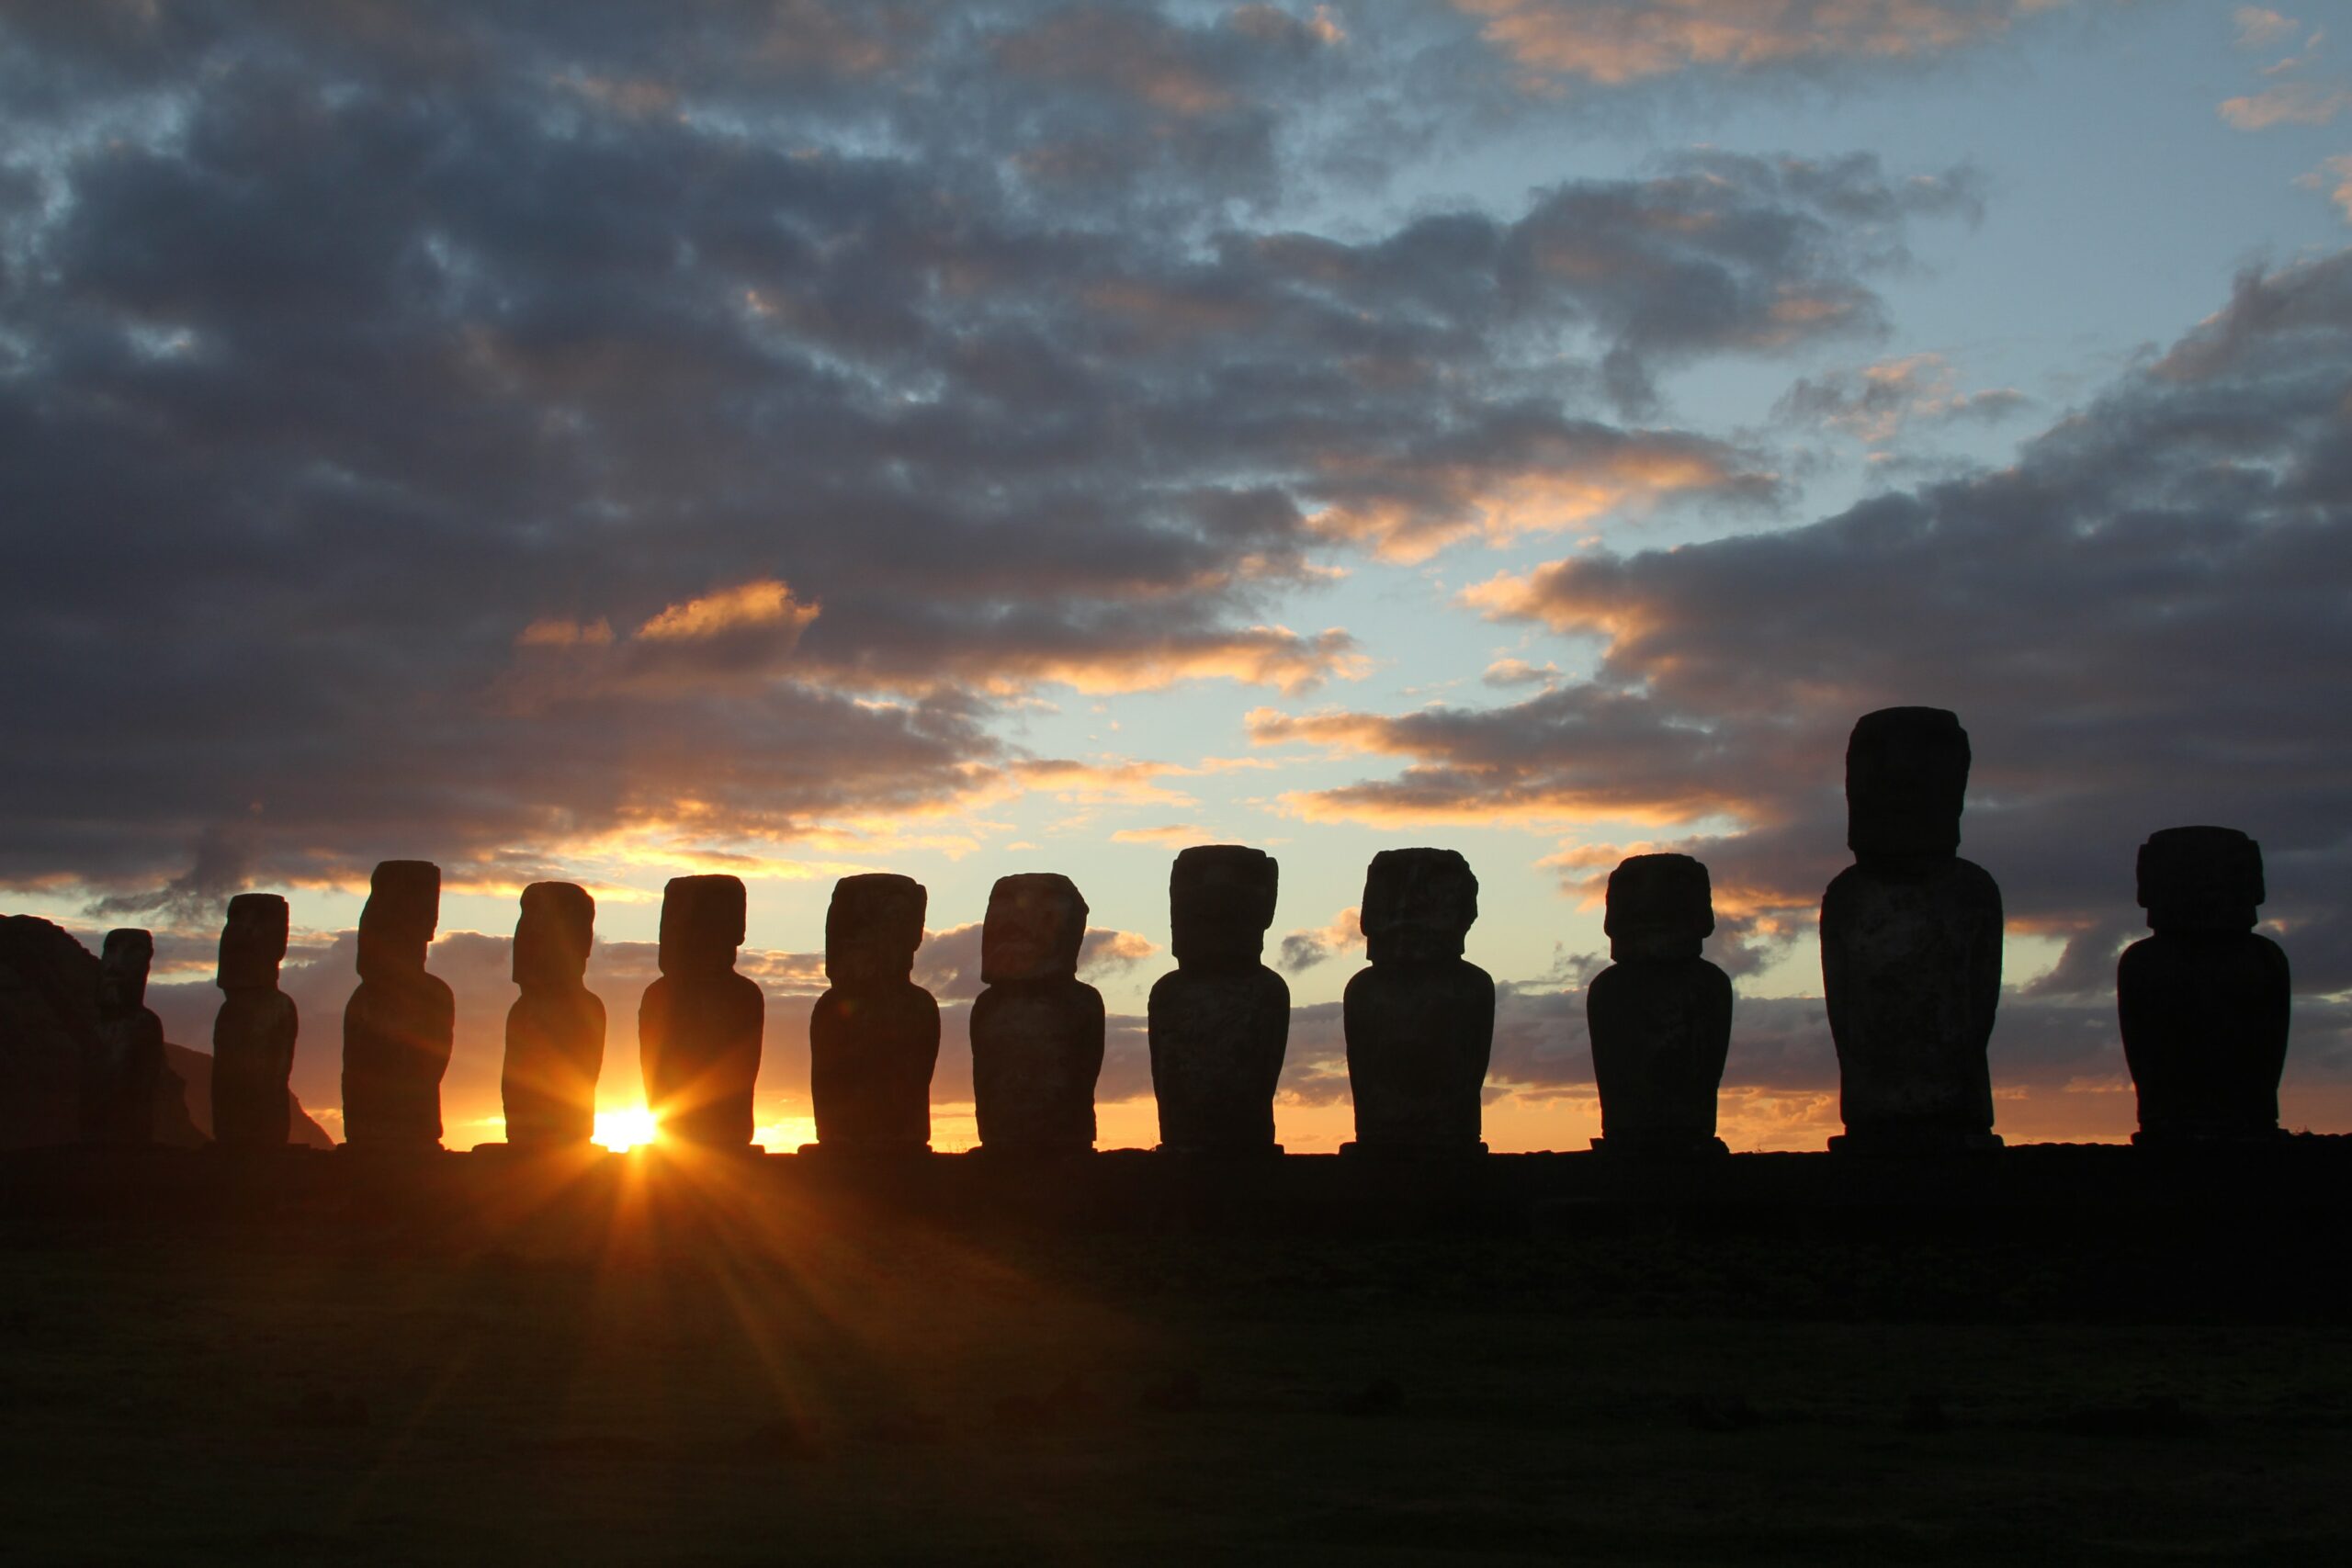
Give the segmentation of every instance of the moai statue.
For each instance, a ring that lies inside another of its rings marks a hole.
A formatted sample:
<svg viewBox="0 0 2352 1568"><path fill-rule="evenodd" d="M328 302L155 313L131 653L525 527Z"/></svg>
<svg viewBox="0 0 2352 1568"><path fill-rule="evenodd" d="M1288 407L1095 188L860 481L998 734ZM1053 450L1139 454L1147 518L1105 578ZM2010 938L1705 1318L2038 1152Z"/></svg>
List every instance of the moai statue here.
<svg viewBox="0 0 2352 1568"><path fill-rule="evenodd" d="M1276 1154L1272 1101L1286 1050L1290 998L1285 981L1259 960L1276 902L1278 868L1275 859L1256 849L1232 845L1187 847L1175 860L1169 886L1176 969L1154 984L1148 1007L1150 1062L1164 1151L1180 1154Z"/></svg>
<svg viewBox="0 0 2352 1568"><path fill-rule="evenodd" d="M1701 956L1702 941L1714 928L1709 875L1702 862L1682 854L1648 854L1626 859L1610 874L1603 930L1610 938L1612 964L1593 977L1587 989L1587 1016L1602 1119L1602 1137L1591 1140L1595 1150L1626 1155L1702 1156L1727 1152L1715 1133L1718 1092L1727 1056L1734 1000L1729 976Z"/></svg>
<svg viewBox="0 0 2352 1568"><path fill-rule="evenodd" d="M1852 1153L1932 1154L1998 1149L1986 1052L2001 983L2003 915L1998 888L1985 871L1956 854L1971 756L1967 735L1949 710L1905 706L1871 712L1854 726L1847 755L1848 841L1857 860L1826 888L1819 920L1826 1012L1840 1068L1844 1137L1830 1140L1830 1147Z"/></svg>
<svg viewBox="0 0 2352 1568"><path fill-rule="evenodd" d="M939 1049L939 1009L931 993L910 979L914 955L922 939L928 892L908 876L876 873L842 878L835 885L826 922L826 972L831 987L819 999L810 1017L811 1089L819 1149L829 1152L918 1152L930 1145L929 1089Z"/></svg>
<svg viewBox="0 0 2352 1568"><path fill-rule="evenodd" d="M359 922L356 956L360 981L344 1013L343 1108L347 1145L355 1150L424 1150L438 1148L442 1131L439 1089L453 1050L454 999L448 986L424 969L428 947L437 926L440 872L436 864L419 861L385 861L376 866Z"/></svg>
<svg viewBox="0 0 2352 1568"><path fill-rule="evenodd" d="M96 1053L82 1060L78 1098L81 1137L86 1144L144 1145L153 1143L157 1087L164 1071L163 1026L157 1015L142 1004L154 945L151 934L142 929L119 929L108 931L103 942L97 989Z"/></svg>
<svg viewBox="0 0 2352 1568"><path fill-rule="evenodd" d="M595 1092L605 1050L607 1014L600 998L584 986L584 972L593 942L595 903L589 892L572 883L537 882L524 888L513 945L513 978L522 991L507 1015L501 1086L508 1145L521 1150L585 1145L594 1133Z"/></svg>
<svg viewBox="0 0 2352 1568"><path fill-rule="evenodd" d="M2118 998L2124 1052L2137 1088L2141 1130L2134 1143L2167 1145L2262 1141L2278 1136L2277 1093L2288 1046L2291 992L2288 959L2277 943L2252 931L2266 893L2259 845L2244 832L2198 825L2160 830L2141 846L2137 866L2138 897L2154 934L2128 947L2118 964Z"/></svg>
<svg viewBox="0 0 2352 1568"><path fill-rule="evenodd" d="M973 1005L969 1023L977 1123L982 1149L990 1153L1048 1154L1091 1150L1095 1134L1093 1092L1103 1059L1106 1015L1100 993L1075 976L1090 909L1069 878L1053 873L1005 875L992 886L982 932L982 991Z"/></svg>
<svg viewBox="0 0 2352 1568"><path fill-rule="evenodd" d="M733 971L736 953L746 936L746 889L732 874L673 877L666 885L661 919L658 964L662 974L645 991L639 1014L640 1057L649 1105L661 1121L663 1138L703 1145L749 1147L753 1129L753 1089L762 1055L765 999L757 983Z"/></svg>
<svg viewBox="0 0 2352 1568"><path fill-rule="evenodd" d="M1357 1137L1342 1153L1439 1156L1481 1152L1481 1093L1491 1051L1496 993L1490 976L1462 958L1466 933L1476 918L1477 882L1464 856L1451 850L1416 848L1379 852L1371 863L1359 914L1371 964L1351 978L1344 992L1343 1021Z"/></svg>
<svg viewBox="0 0 2352 1568"><path fill-rule="evenodd" d="M245 893L232 897L220 942L215 985L224 993L212 1031L211 1101L214 1140L222 1148L277 1148L288 1144L290 1122L288 1084L299 1028L297 1007L278 987L279 968L288 946L290 915L286 898L273 894Z"/></svg>

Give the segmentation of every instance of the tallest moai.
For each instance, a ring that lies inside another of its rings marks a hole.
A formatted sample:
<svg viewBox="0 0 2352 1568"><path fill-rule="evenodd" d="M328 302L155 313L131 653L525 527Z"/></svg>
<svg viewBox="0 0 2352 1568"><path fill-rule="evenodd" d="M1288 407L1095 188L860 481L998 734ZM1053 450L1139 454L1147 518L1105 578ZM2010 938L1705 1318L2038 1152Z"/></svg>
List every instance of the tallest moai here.
<svg viewBox="0 0 2352 1568"><path fill-rule="evenodd" d="M1997 1148L1986 1051L2001 981L2003 916L1998 889L1989 874L1956 854L1971 757L1968 737L1953 713L1937 708L1898 707L1867 714L1854 726L1847 753L1848 841L1857 860L1828 886L1822 904L1820 936L1826 1008L1839 1065L1845 1136L1830 1146L1856 1153L1951 1153Z"/></svg>

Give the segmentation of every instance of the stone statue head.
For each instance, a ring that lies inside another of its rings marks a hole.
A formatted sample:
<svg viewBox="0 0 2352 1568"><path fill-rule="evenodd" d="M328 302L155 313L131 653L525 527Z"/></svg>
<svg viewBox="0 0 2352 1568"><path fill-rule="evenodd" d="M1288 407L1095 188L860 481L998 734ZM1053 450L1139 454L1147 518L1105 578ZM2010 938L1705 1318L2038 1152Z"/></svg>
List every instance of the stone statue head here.
<svg viewBox="0 0 2352 1568"><path fill-rule="evenodd" d="M666 883L660 923L658 965L662 975L704 974L730 970L746 933L747 895L743 882L731 874L705 874L675 877Z"/></svg>
<svg viewBox="0 0 2352 1568"><path fill-rule="evenodd" d="M1023 874L1001 877L992 886L982 931L982 979L985 984L1074 976L1090 908L1071 880L1057 874Z"/></svg>
<svg viewBox="0 0 2352 1568"><path fill-rule="evenodd" d="M1180 965L1246 965L1257 964L1274 912L1278 888L1278 862L1260 850L1238 845L1207 845L1186 848L1178 854L1171 869L1170 889L1173 953Z"/></svg>
<svg viewBox="0 0 2352 1568"><path fill-rule="evenodd" d="M147 930L125 928L110 930L103 940L98 984L98 1010L103 1017L119 1018L137 1013L142 1005L153 949L153 937Z"/></svg>
<svg viewBox="0 0 2352 1568"><path fill-rule="evenodd" d="M1476 919L1478 884L1466 860L1458 852L1430 847L1380 851L1371 862L1360 909L1360 921L1371 963L1422 963L1461 958L1468 930Z"/></svg>
<svg viewBox="0 0 2352 1568"><path fill-rule="evenodd" d="M2137 902L2147 910L2147 924L2154 930L2172 931L2239 931L2252 929L2267 895L2259 843L2239 830L2213 826L2188 826L2159 830L2142 845L2137 857Z"/></svg>
<svg viewBox="0 0 2352 1568"><path fill-rule="evenodd" d="M290 920L288 901L281 896L264 893L241 893L231 897L220 942L215 985L223 990L274 989L288 944Z"/></svg>
<svg viewBox="0 0 2352 1568"><path fill-rule="evenodd" d="M825 961L827 977L834 985L851 988L907 981L922 935L927 908L927 889L910 876L889 874L866 874L842 878L836 883L827 914Z"/></svg>
<svg viewBox="0 0 2352 1568"><path fill-rule="evenodd" d="M1968 736L1952 712L1929 707L1894 707L1866 714L1853 728L1846 758L1846 790L1849 806L1848 846L1860 858L1933 860L1955 854L1961 839L1960 824L1971 761Z"/></svg>
<svg viewBox="0 0 2352 1568"><path fill-rule="evenodd" d="M1611 957L1617 961L1699 957L1703 941L1714 929L1710 877L1704 863L1686 854L1661 853L1627 857L1611 872L1607 884L1604 931L1611 940Z"/></svg>
<svg viewBox="0 0 2352 1568"><path fill-rule="evenodd" d="M593 942L595 905L592 895L577 885L562 882L537 882L524 888L513 945L512 977L520 986L571 987L582 981Z"/></svg>
<svg viewBox="0 0 2352 1568"><path fill-rule="evenodd" d="M362 978L421 972L425 964L426 951L437 927L440 870L434 863L419 861L384 861L373 870L369 895L359 917L357 966Z"/></svg>

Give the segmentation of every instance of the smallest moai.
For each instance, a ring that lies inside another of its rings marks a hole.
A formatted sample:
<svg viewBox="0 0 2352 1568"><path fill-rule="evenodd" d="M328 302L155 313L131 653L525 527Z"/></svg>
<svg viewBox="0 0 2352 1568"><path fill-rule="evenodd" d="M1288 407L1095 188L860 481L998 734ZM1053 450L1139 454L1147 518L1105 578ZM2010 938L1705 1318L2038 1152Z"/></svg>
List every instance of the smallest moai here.
<svg viewBox="0 0 2352 1568"><path fill-rule="evenodd" d="M582 887L567 882L537 882L524 888L513 942L512 976L521 993L506 1017L501 1085L507 1143L515 1149L550 1149L585 1145L594 1134L596 1088L605 1052L607 1019L603 1002L583 982L594 939L594 898Z"/></svg>
<svg viewBox="0 0 2352 1568"><path fill-rule="evenodd" d="M1290 998L1283 979L1260 961L1265 932L1272 919L1278 890L1278 863L1261 851L1235 844L1187 847L1174 860L1170 886L1173 953L1179 967L1153 985L1148 1009L1149 1055L1164 1152L1187 1155L1278 1154L1272 1107L1286 1049Z"/></svg>
<svg viewBox="0 0 2352 1568"><path fill-rule="evenodd" d="M1730 977L1702 956L1702 942L1715 928L1706 866L1690 856L1668 853L1634 856L1623 861L1607 880L1605 927L1612 961L1587 987L1587 1016L1602 1119L1602 1136L1592 1140L1594 1149L1612 1155L1678 1157L1724 1154L1727 1148L1715 1134L1718 1093L1727 1057L1733 1009Z"/></svg>
<svg viewBox="0 0 2352 1568"><path fill-rule="evenodd" d="M2127 947L2118 964L2118 1003L2125 1055L2137 1089L2141 1129L2133 1142L2154 1146L2256 1142L2278 1138L2278 1089L2287 1052L2290 1013L2290 976L2287 956L2277 943L2253 930L2266 893L2260 846L2245 833L2223 827L2194 826L2158 830L2139 849L2136 894L2154 934Z"/></svg>
<svg viewBox="0 0 2352 1568"><path fill-rule="evenodd" d="M1359 917L1371 963L1350 980L1343 996L1343 1024L1357 1136L1341 1153L1415 1157L1482 1153L1482 1091L1491 1051L1496 994L1490 976L1462 957L1467 932L1477 916L1477 882L1465 859L1454 850L1416 848L1380 851L1370 863Z"/></svg>
<svg viewBox="0 0 2352 1568"><path fill-rule="evenodd" d="M244 892L231 898L220 941L215 983L224 995L212 1029L211 1102L214 1140L222 1149L275 1148L287 1145L290 1129L289 1081L300 1024L295 1002L278 988L279 968L287 950L290 924L288 900L277 895Z"/></svg>
<svg viewBox="0 0 2352 1568"><path fill-rule="evenodd" d="M1102 995L1075 976L1090 909L1074 884L1057 873L1002 876L992 886L982 932L982 991L973 1005L969 1022L976 1116L982 1153L1028 1156L1074 1154L1091 1149L1096 1129L1093 1096L1104 1054L1105 1017Z"/></svg>
<svg viewBox="0 0 2352 1568"><path fill-rule="evenodd" d="M639 1018L640 1057L648 1104L661 1122L662 1137L705 1146L750 1147L753 1128L753 1092L763 1049L764 998L758 984L732 968L746 932L747 896L743 882L730 874L673 877L666 885L661 918L658 959L661 975L643 993Z"/></svg>
<svg viewBox="0 0 2352 1568"><path fill-rule="evenodd" d="M359 985L346 1004L343 1023L343 1108L347 1146L356 1150L437 1150L443 1132L439 1091L453 1049L454 998L447 985L425 970L427 951L437 926L440 872L436 864L420 861L385 861L375 866L356 939Z"/></svg>
<svg viewBox="0 0 2352 1568"><path fill-rule="evenodd" d="M1987 1050L2000 989L2003 923L2001 897L1992 876L1957 853L1972 753L1967 735L1951 711L1902 706L1872 712L1856 722L1847 753L1848 840L1856 862L1831 882L1823 897L1819 928L1826 1010L1839 1066L1844 1136L1830 1139L1831 1149L1853 1154L1935 1156L1997 1150Z"/></svg>
<svg viewBox="0 0 2352 1568"><path fill-rule="evenodd" d="M153 948L152 934L143 929L110 930L103 941L97 988L96 1051L83 1060L78 1088L80 1134L85 1143L124 1145L146 1145L153 1142L155 1097L164 1070L163 1028L159 1017L143 1003Z"/></svg>
<svg viewBox="0 0 2352 1568"><path fill-rule="evenodd" d="M869 873L837 880L827 914L825 963L830 987L816 1002L809 1022L811 1088L818 1152L915 1154L929 1148L929 1090L939 1050L940 1019L936 998L910 977L927 915L927 889L910 876Z"/></svg>

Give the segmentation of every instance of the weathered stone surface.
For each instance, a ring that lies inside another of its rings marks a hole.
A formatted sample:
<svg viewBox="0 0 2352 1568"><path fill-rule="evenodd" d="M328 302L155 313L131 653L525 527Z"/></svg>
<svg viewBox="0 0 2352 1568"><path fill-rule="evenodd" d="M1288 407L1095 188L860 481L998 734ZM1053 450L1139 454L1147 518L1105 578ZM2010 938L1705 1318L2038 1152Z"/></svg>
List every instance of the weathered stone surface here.
<svg viewBox="0 0 2352 1568"><path fill-rule="evenodd" d="M594 900L583 888L570 883L538 882L524 888L513 946L513 976L521 992L506 1017L501 1085L507 1144L521 1150L585 1145L594 1133L596 1089L605 1050L607 1017L602 1000L584 986L584 972L594 941Z"/></svg>
<svg viewBox="0 0 2352 1568"><path fill-rule="evenodd" d="M1148 1019L1150 1061L1164 1150L1187 1154L1276 1154L1272 1104L1286 1050L1290 998L1283 978L1258 961L1278 894L1278 863L1261 852L1239 845L1188 847L1176 859L1170 876L1172 945L1179 967L1157 982L1149 995Z"/></svg>
<svg viewBox="0 0 2352 1568"><path fill-rule="evenodd" d="M289 1142L291 1098L288 1086L299 1031L297 1006L278 987L279 968L287 948L291 914L285 897L247 892L231 899L220 943L216 980L224 996L213 1025L210 1095L215 1139L226 1148L278 1147Z"/></svg>
<svg viewBox="0 0 2352 1568"><path fill-rule="evenodd" d="M142 1004L154 945L148 931L126 928L110 931L103 941L97 991L96 1049L83 1058L79 1098L81 1136L85 1143L142 1146L154 1141L156 1088L164 1073L164 1032L159 1017Z"/></svg>
<svg viewBox="0 0 2352 1568"><path fill-rule="evenodd" d="M811 1090L819 1148L852 1151L915 1151L929 1147L929 1089L939 1049L940 1012L933 995L910 980L911 966L923 935L928 894L921 883L904 875L872 874L842 878L836 885L827 915L826 967L831 986L818 1000L810 1019Z"/></svg>
<svg viewBox="0 0 2352 1568"><path fill-rule="evenodd" d="M1724 1153L1715 1132L1718 1093L1728 1051L1734 996L1728 976L1699 954L1714 924L1707 868L1689 855L1654 854L1625 859L1609 877L1605 922L1614 964L1595 976L1587 988L1587 1015L1604 1130L1593 1146L1612 1154L1678 1156Z"/></svg>
<svg viewBox="0 0 2352 1568"><path fill-rule="evenodd" d="M2143 845L2138 857L2138 897L2154 934L2128 947L2118 964L2118 1003L2125 1055L2137 1088L2141 1130L2134 1142L2150 1145L2265 1141L2278 1136L2278 1089L2289 1044L2292 981L2286 955L2277 943L2252 930L2266 895L2259 845L2234 829L2199 826L2159 830Z"/></svg>
<svg viewBox="0 0 2352 1568"><path fill-rule="evenodd" d="M1849 1152L1931 1153L1997 1148L1986 1051L1999 994L2003 919L1999 891L1988 874L1955 854L1971 755L1966 735L1952 714L1937 708L1894 708L1867 715L1855 726L1847 758L1849 841L1858 859L1826 890L1819 926L1826 1003L1840 1067L1845 1136L1831 1145Z"/></svg>
<svg viewBox="0 0 2352 1568"><path fill-rule="evenodd" d="M765 999L758 985L732 969L745 933L746 892L740 878L717 874L673 878L666 885L661 922L658 979L643 993L639 1018L640 1057L649 1105L661 1119L663 1137L705 1145L746 1146L753 1129L752 1096L763 1049Z"/></svg>
<svg viewBox="0 0 2352 1568"><path fill-rule="evenodd" d="M361 982L345 1008L342 1085L346 1141L352 1148L366 1150L437 1149L442 1133L439 1089L453 1050L454 998L447 985L425 971L426 951L437 926L440 869L427 861L386 861L376 866L359 922L357 964Z"/></svg>
<svg viewBox="0 0 2352 1568"><path fill-rule="evenodd" d="M970 1022L976 1116L982 1149L1009 1155L1075 1152L1091 1148L1095 1134L1093 1097L1104 1050L1104 1010L1101 995L1074 976L1089 908L1069 878L1053 873L1001 877L992 888L982 933L982 991L973 1006Z"/></svg>
<svg viewBox="0 0 2352 1568"><path fill-rule="evenodd" d="M1451 850L1418 848L1379 852L1370 864L1360 916L1371 964L1351 979L1344 994L1343 1021L1359 1153L1408 1155L1472 1154L1481 1149L1481 1093L1491 1051L1495 995L1490 976L1461 957L1467 932L1476 917L1477 883L1464 857Z"/></svg>

